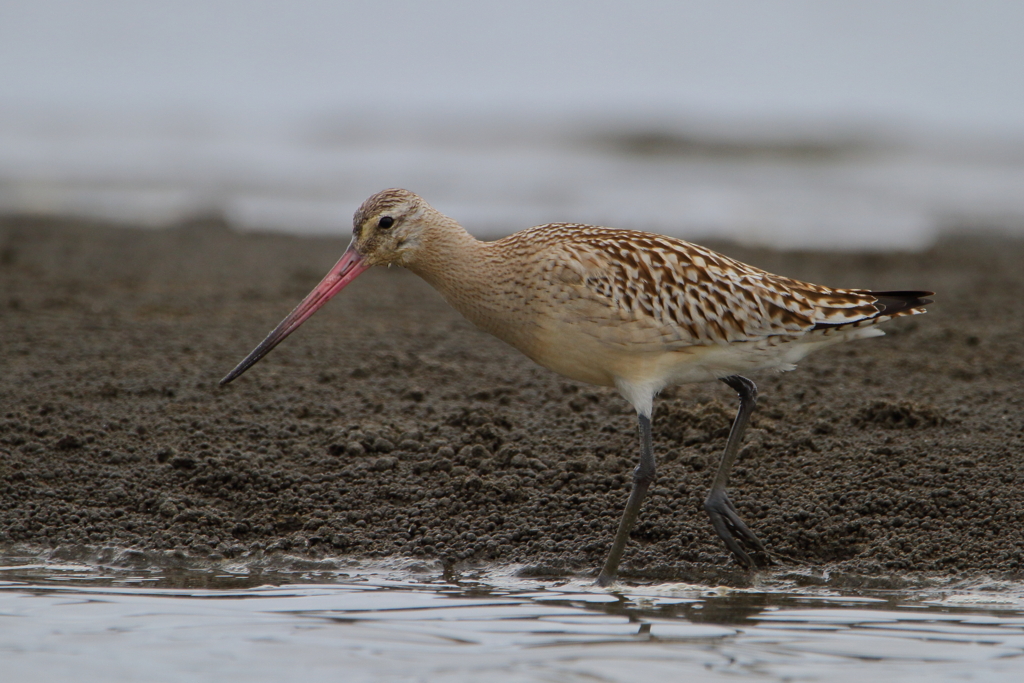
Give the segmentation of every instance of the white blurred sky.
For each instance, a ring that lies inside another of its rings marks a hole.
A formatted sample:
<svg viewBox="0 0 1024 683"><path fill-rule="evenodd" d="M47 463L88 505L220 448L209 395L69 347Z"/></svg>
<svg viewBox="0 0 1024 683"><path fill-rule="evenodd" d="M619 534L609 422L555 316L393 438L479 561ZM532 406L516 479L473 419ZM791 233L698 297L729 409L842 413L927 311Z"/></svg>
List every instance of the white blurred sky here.
<svg viewBox="0 0 1024 683"><path fill-rule="evenodd" d="M22 116L147 115L260 123L355 111L406 117L422 112L489 111L593 117L644 114L749 120L832 121L1024 137L1024 3L1017 0L738 0L609 2L598 0L437 1L201 0L0 0L0 112Z"/></svg>

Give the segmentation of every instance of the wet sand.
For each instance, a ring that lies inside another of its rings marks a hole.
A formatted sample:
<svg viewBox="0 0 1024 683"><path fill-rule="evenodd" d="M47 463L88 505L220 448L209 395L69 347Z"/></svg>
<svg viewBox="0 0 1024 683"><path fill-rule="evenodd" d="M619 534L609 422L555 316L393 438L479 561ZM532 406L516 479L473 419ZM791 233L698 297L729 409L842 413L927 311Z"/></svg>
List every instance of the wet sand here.
<svg viewBox="0 0 1024 683"><path fill-rule="evenodd" d="M140 557L255 558L279 551L299 556L418 557L454 562L524 563L535 573L595 573L609 546L627 495L637 450L633 413L616 392L563 380L468 324L422 281L400 269L371 269L251 371L225 389L216 384L309 291L340 255L347 240L235 233L213 221L153 232L65 220L0 218L0 546L36 548L57 557L77 557L104 547L131 548ZM772 272L837 286L938 291L928 315L888 323L886 337L840 345L813 355L791 373L754 375L762 397L729 489L736 506L785 572L829 569L834 576L945 575L1024 576L1024 242L949 238L925 253L871 255L778 252L709 244ZM736 405L724 384L671 388L655 405L657 477L623 560L622 577L749 582L715 536L701 507Z"/></svg>

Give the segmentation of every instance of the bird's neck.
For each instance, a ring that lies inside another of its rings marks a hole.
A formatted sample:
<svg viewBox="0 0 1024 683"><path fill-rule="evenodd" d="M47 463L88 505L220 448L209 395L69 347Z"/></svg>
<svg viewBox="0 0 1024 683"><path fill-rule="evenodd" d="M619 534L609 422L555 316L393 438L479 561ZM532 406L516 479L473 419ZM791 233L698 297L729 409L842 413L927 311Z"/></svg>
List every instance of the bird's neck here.
<svg viewBox="0 0 1024 683"><path fill-rule="evenodd" d="M503 312L497 304L496 281L505 279L501 260L495 260L491 244L476 239L456 222L445 217L444 222L439 221L430 227L414 257L403 265L430 284L459 312L476 325L503 338L499 328L505 324Z"/></svg>
<svg viewBox="0 0 1024 683"><path fill-rule="evenodd" d="M459 281L472 276L478 268L478 261L484 244L468 233L463 227L453 220L439 215L429 226L424 228L418 239L419 243L414 252L401 263L444 294L448 289L458 286Z"/></svg>

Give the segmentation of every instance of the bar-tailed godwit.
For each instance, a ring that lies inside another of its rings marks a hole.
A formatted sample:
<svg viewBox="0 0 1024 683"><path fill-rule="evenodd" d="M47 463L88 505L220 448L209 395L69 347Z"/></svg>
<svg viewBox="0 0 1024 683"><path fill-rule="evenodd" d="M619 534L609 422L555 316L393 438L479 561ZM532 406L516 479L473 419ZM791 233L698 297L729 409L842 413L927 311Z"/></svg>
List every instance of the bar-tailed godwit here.
<svg viewBox="0 0 1024 683"><path fill-rule="evenodd" d="M369 197L355 213L352 240L343 256L314 290L222 381L224 385L245 372L369 266L400 265L422 277L471 322L515 347L537 363L574 380L615 388L637 410L641 452L627 504L598 582L604 586L614 581L625 545L655 473L651 431L653 399L667 385L720 380L739 393L739 407L705 506L717 534L742 565L754 566L748 551L765 551L761 543L740 518L726 492L728 477L757 398L756 384L739 374L762 370L790 370L811 351L833 343L882 335L876 325L895 317L923 313L931 292L833 289L774 275L685 241L649 233L573 224L552 224L534 227L493 242L481 242L409 190L389 189Z"/></svg>

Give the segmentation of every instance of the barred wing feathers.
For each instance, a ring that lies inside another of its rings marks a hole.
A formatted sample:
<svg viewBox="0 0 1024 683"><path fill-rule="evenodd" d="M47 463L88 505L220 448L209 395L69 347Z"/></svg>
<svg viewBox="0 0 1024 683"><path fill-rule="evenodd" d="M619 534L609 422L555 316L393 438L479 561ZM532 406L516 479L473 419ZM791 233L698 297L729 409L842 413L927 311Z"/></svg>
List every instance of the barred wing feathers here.
<svg viewBox="0 0 1024 683"><path fill-rule="evenodd" d="M560 313L568 323L585 323L600 327L616 325L622 343L622 325L635 328L628 344L649 343L674 347L759 341L774 337L774 342L795 341L813 333L817 337L880 323L898 316L923 313L929 291L886 292L834 289L778 276L685 241L647 233L571 224L553 224L529 229L514 235L546 251L540 276L560 291Z"/></svg>

